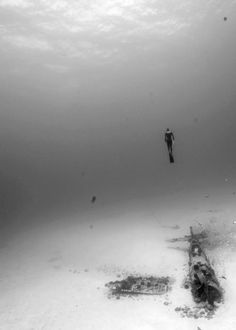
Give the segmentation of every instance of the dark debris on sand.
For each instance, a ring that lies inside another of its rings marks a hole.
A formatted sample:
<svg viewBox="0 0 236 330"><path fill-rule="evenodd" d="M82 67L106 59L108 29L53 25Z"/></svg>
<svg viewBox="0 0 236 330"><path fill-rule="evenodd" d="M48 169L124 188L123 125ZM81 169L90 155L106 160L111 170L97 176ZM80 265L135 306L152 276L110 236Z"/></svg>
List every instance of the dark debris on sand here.
<svg viewBox="0 0 236 330"><path fill-rule="evenodd" d="M175 311L181 314L179 315L184 318L194 318L196 319L201 318L212 319L215 313L215 309L211 310L208 309L207 306L199 306L193 307L183 306L179 306L181 307L177 307L176 306Z"/></svg>
<svg viewBox="0 0 236 330"><path fill-rule="evenodd" d="M96 196L92 196L91 203L95 203L95 202L97 198Z"/></svg>
<svg viewBox="0 0 236 330"><path fill-rule="evenodd" d="M109 290L109 294L117 296L124 295L132 296L133 295L159 295L167 293L170 290L172 281L169 277L155 277L151 276L147 277L137 276L129 276L122 280L107 283L106 286Z"/></svg>

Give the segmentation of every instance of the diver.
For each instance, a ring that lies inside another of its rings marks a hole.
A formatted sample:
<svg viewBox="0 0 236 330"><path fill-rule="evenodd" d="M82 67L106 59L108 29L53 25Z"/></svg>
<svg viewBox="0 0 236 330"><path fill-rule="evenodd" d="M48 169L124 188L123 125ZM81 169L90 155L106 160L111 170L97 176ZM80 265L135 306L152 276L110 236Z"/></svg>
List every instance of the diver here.
<svg viewBox="0 0 236 330"><path fill-rule="evenodd" d="M173 132L168 128L167 127L165 134L165 141L167 145L168 150L170 159L170 162L174 162L173 153L173 145L175 140Z"/></svg>

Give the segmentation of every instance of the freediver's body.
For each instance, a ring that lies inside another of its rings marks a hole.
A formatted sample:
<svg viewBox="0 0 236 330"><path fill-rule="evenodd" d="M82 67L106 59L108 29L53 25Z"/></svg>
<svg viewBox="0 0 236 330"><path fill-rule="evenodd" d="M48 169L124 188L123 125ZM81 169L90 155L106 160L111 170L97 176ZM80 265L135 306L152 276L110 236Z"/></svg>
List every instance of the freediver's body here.
<svg viewBox="0 0 236 330"><path fill-rule="evenodd" d="M175 140L173 132L168 128L167 127L165 134L165 142L166 142L169 154L172 154L173 150L173 144Z"/></svg>

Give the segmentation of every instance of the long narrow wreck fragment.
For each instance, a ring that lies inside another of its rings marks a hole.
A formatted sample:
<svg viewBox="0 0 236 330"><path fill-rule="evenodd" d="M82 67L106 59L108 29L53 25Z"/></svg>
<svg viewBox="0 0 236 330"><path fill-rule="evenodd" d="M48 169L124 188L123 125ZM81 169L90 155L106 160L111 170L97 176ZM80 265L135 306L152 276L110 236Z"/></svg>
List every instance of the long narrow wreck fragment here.
<svg viewBox="0 0 236 330"><path fill-rule="evenodd" d="M151 276L147 277L135 276L128 276L127 278L120 281L109 282L106 286L110 289L111 294L116 296L123 295L159 295L167 293L169 291L171 283L171 279L168 277L155 277Z"/></svg>
<svg viewBox="0 0 236 330"><path fill-rule="evenodd" d="M189 253L189 281L191 288L192 294L195 302L198 303L205 302L208 309L213 309L215 304L215 303L219 303L222 299L222 290L219 282L217 278L214 270L211 265L209 260L206 255L201 246L200 241L199 235L194 235L192 227L190 227L190 232L191 234L189 240L190 244Z"/></svg>

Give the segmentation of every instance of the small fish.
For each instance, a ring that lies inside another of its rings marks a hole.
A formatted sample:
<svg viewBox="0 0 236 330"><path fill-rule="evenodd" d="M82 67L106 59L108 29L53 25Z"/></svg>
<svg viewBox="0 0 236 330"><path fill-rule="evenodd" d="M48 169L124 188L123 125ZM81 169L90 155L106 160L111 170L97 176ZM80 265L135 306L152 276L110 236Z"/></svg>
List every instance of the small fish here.
<svg viewBox="0 0 236 330"><path fill-rule="evenodd" d="M93 196L91 200L92 203L95 203L96 199L96 196Z"/></svg>

